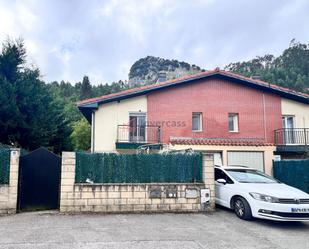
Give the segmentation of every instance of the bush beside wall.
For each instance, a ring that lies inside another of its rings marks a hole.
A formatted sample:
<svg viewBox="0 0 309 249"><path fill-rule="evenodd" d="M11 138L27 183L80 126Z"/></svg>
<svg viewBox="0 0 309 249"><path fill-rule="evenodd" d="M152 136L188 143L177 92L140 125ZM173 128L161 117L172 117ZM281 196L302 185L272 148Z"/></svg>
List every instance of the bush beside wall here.
<svg viewBox="0 0 309 249"><path fill-rule="evenodd" d="M8 148L0 148L0 185L3 184L9 184L10 166L10 149Z"/></svg>
<svg viewBox="0 0 309 249"><path fill-rule="evenodd" d="M165 155L159 154L126 154L104 153L88 153L76 152L76 170L75 183L86 183L87 179L94 183L187 183L202 182L202 153L182 154L169 154Z"/></svg>

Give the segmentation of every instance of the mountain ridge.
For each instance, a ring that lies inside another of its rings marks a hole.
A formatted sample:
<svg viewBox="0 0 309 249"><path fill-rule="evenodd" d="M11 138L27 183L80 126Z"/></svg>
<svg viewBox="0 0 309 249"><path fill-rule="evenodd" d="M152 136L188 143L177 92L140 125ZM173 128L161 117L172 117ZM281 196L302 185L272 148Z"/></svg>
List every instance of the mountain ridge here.
<svg viewBox="0 0 309 249"><path fill-rule="evenodd" d="M152 84L163 81L177 78L205 71L205 70L198 66L183 61L179 61L175 59L169 60L171 59L165 59L160 57L150 56L146 56L134 62L130 69L129 74L129 78L128 82L129 86L139 86Z"/></svg>

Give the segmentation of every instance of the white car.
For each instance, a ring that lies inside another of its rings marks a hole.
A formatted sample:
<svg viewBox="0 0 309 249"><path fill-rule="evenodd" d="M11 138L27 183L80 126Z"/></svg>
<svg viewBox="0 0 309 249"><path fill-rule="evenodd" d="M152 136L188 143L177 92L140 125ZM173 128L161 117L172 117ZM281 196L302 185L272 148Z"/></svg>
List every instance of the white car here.
<svg viewBox="0 0 309 249"><path fill-rule="evenodd" d="M241 166L229 166L225 167L215 166L215 185L216 203L223 206L234 210L237 216L242 219L247 220L251 219L252 217L272 220L285 221L309 221L309 194L295 188L282 183L275 179L261 172L254 169Z"/></svg>

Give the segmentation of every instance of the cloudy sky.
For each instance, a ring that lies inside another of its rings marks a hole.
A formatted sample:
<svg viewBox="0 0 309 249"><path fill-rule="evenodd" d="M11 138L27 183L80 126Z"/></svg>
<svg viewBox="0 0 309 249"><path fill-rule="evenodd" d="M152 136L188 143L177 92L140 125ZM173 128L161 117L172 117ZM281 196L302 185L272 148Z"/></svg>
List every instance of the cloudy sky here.
<svg viewBox="0 0 309 249"><path fill-rule="evenodd" d="M15 38L20 37L24 39L28 53L28 62L40 68L43 79L47 81L62 80L73 82L80 81L84 75L88 75L93 84L116 81L120 79L127 79L130 66L139 58L151 55L172 59L177 59L198 65L206 69L212 69L217 66L222 67L231 62L250 59L257 55L262 55L266 53L279 54L288 46L291 39L295 38L301 42L309 43L309 0L161 0L6 0L0 0L0 42L4 41L8 37Z"/></svg>

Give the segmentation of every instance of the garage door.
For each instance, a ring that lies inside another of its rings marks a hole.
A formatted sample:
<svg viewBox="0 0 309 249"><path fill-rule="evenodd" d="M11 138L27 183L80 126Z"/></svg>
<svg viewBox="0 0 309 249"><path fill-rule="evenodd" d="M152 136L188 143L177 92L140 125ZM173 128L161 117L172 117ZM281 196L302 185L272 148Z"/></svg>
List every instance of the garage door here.
<svg viewBox="0 0 309 249"><path fill-rule="evenodd" d="M241 165L250 167L261 171L264 172L264 153L262 152L238 152L232 151L234 152L229 151L231 152L228 152L228 165Z"/></svg>

